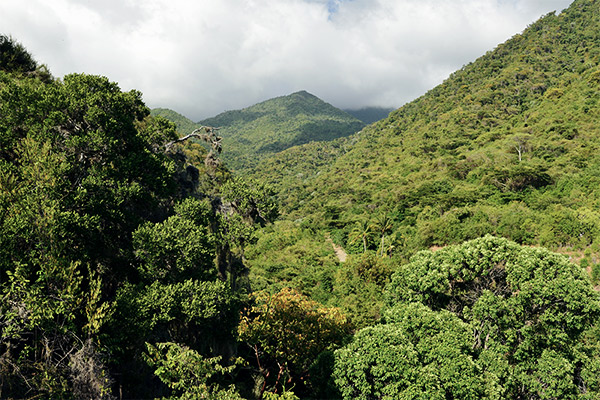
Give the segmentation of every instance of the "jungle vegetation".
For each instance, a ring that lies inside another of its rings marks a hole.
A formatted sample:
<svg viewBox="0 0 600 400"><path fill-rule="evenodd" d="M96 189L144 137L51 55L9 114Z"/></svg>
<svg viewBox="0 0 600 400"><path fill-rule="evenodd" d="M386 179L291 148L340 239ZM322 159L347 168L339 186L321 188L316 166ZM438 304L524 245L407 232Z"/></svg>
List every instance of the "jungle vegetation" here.
<svg viewBox="0 0 600 400"><path fill-rule="evenodd" d="M225 130L247 116L245 110L185 127L148 110L137 91L124 92L105 77L76 73L57 79L12 37L0 35L0 399L109 399L130 398L197 399L595 399L600 398L600 297L595 287L600 281L600 131L600 1L577 0L559 15L548 14L516 36L450 76L443 84L366 128L360 122L349 137L332 128L331 137L305 142L277 127L263 139L274 146L259 151L260 140L242 151ZM316 108L291 113L308 117L320 107L313 96L301 91L283 100L305 100ZM230 163L237 152L263 152L254 165ZM253 135L266 127L277 112L266 108Z"/></svg>

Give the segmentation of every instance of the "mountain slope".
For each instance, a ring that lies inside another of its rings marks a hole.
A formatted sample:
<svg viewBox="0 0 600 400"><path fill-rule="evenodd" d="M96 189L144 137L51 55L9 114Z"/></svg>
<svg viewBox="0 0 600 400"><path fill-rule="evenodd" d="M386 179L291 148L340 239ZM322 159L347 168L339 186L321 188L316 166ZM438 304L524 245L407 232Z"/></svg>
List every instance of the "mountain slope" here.
<svg viewBox="0 0 600 400"><path fill-rule="evenodd" d="M261 158L281 151L293 146L311 142L326 141L350 135L361 129L364 125L361 121L338 109L305 91L301 91L287 96L278 97L241 110L228 111L211 118L198 122L203 125L220 127L220 133L223 138L224 149L223 158L231 168L238 171L247 169L257 165Z"/></svg>
<svg viewBox="0 0 600 400"><path fill-rule="evenodd" d="M175 123L178 131L182 135L189 134L195 129L201 126L184 116L172 110L164 108L155 108L151 110L151 116L160 116L169 120Z"/></svg>
<svg viewBox="0 0 600 400"><path fill-rule="evenodd" d="M395 110L391 108L375 107L364 107L366 108L354 109L344 109L344 111L362 121L366 124L370 124L388 117L390 112Z"/></svg>
<svg viewBox="0 0 600 400"><path fill-rule="evenodd" d="M357 222L370 222L374 228L379 214L386 215L393 220L392 232L384 246L397 254L407 256L418 249L460 242L489 233L507 237L520 243L539 244L553 248L590 249L597 253L600 240L600 95L600 7L598 1L579 0L560 15L549 14L509 41L453 74L444 83L357 134L355 144L303 184L301 204L290 205L286 210L291 219L303 218L313 220L315 228L331 230L342 246L357 247L351 233ZM378 250L381 244L372 228L367 247Z"/></svg>

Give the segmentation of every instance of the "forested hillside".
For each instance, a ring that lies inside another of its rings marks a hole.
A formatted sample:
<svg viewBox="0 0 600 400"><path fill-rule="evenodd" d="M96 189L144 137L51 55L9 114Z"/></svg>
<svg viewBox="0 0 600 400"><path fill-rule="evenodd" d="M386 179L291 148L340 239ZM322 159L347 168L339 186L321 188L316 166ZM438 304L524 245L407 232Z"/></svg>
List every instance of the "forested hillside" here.
<svg viewBox="0 0 600 400"><path fill-rule="evenodd" d="M292 285L330 305L339 306L361 327L377 321L384 306L381 297L390 273L420 250L440 248L490 234L504 237L526 246L543 246L565 254L583 267L596 285L600 279L599 149L600 145L600 13L597 1L577 1L561 15L548 14L523 32L455 73L440 86L351 137L319 145L317 153L307 146L296 146L273 156L268 163L255 169L254 177L271 183L279 194L283 222L267 227L255 246L248 248L247 257L257 287L276 288ZM320 244L330 239L350 255L341 266L332 263L333 247L327 252ZM304 243L301 254L296 243Z"/></svg>
<svg viewBox="0 0 600 400"><path fill-rule="evenodd" d="M13 38L0 34L0 398L13 399L347 399L600 399L600 296L594 285L600 278L600 0L577 0L560 15L549 14L515 37L450 76L443 84L367 128L304 91L206 120L190 139L178 135L176 125L159 115L179 119L179 131L190 123L167 109L150 113L138 91L124 92L106 77L74 73L57 79Z"/></svg>
<svg viewBox="0 0 600 400"><path fill-rule="evenodd" d="M547 246L554 249L575 250L586 256L586 263L597 262L600 215L598 209L600 98L600 37L597 2L577 1L561 15L549 14L509 41L453 74L442 84L420 98L392 113L388 118L369 126L345 143L353 143L337 154L334 162L302 182L303 190L297 190L298 184L291 184L270 168L254 175L269 180L293 192L294 201L284 203L283 211L293 219L313 220L315 228L328 230L346 248L352 247L351 231L358 224L376 225L379 214L386 214L393 222L384 247L393 249L390 253L408 257L419 249L461 242L490 233L506 237L523 244ZM273 165L283 171L293 167L293 156L283 153ZM371 233L366 248L376 250L381 244L376 235ZM311 162L304 156L303 163Z"/></svg>
<svg viewBox="0 0 600 400"><path fill-rule="evenodd" d="M263 159L270 155L284 150L290 147L311 142L327 141L351 135L361 129L364 125L361 121L323 101L306 91L300 91L287 96L271 99L244 109L224 112L214 117L199 122L199 124L220 128L220 134L223 138L223 142L228 151L223 154L223 158L233 170L243 172L255 166Z"/></svg>
<svg viewBox="0 0 600 400"><path fill-rule="evenodd" d="M159 116L164 118L172 122L176 125L177 129L180 134L184 135L188 134L192 132L196 129L200 127L200 125L192 121L186 117L172 110L164 108L155 108L150 111L150 115L155 116Z"/></svg>

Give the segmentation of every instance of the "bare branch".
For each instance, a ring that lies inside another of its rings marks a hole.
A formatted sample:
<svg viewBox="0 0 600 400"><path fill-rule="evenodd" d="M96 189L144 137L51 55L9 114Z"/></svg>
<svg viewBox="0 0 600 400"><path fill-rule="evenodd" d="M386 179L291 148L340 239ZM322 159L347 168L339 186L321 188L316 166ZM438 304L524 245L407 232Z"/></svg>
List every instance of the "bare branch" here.
<svg viewBox="0 0 600 400"><path fill-rule="evenodd" d="M175 144L186 141L191 138L195 138L200 139L210 144L213 150L220 154L222 147L221 142L222 138L217 135L218 128L206 126L202 126L196 129L191 133L185 136L165 144L165 149L168 150Z"/></svg>

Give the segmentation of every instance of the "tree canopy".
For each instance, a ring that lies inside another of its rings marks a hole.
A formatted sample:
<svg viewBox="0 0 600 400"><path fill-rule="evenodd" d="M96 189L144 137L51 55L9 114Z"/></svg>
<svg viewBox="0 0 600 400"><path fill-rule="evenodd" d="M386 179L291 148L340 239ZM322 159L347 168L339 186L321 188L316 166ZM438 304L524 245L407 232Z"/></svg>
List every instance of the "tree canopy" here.
<svg viewBox="0 0 600 400"><path fill-rule="evenodd" d="M387 289L387 307L382 324L360 330L350 345L336 352L336 380L345 399L356 398L525 398L560 399L593 398L599 395L597 379L593 374L598 369L600 360L593 344L588 341L591 334L595 331L600 310L600 297L593 289L585 272L566 257L543 249L520 246L508 240L488 236L434 252L428 251L420 252L393 274Z"/></svg>

